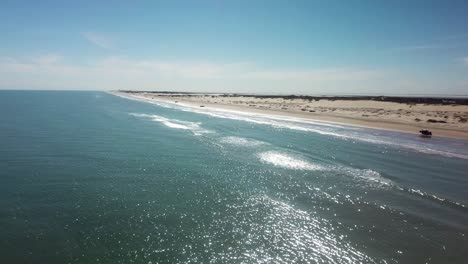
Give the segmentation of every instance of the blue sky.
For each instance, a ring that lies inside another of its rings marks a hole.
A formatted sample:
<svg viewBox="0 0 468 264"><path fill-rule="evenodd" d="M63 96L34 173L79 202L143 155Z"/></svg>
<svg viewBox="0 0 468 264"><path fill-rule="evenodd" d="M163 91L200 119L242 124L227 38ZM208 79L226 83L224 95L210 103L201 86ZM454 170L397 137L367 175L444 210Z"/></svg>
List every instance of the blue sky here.
<svg viewBox="0 0 468 264"><path fill-rule="evenodd" d="M219 1L1 1L0 6L0 89L129 89L194 91L317 94L362 93L397 94L468 94L468 1L233 1Z"/></svg>

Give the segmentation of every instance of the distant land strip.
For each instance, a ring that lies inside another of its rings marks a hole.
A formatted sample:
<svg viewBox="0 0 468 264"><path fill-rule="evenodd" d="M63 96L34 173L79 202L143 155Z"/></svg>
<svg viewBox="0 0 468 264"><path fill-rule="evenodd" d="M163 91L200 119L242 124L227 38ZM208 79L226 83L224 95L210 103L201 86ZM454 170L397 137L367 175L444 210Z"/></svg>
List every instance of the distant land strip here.
<svg viewBox="0 0 468 264"><path fill-rule="evenodd" d="M119 92L136 94L140 93L168 94L165 96L174 97L184 96L183 97L211 95L213 96L228 97L264 98L281 99L299 99L313 101L324 100L328 100L332 101L339 100L355 101L360 100L367 100L385 102L403 103L410 104L421 104L456 105L468 105L468 97L437 97L405 96L366 96L362 95L338 96L326 96L290 95L256 95L250 94L228 93L208 93L186 92L156 91L146 91L124 90L119 90Z"/></svg>

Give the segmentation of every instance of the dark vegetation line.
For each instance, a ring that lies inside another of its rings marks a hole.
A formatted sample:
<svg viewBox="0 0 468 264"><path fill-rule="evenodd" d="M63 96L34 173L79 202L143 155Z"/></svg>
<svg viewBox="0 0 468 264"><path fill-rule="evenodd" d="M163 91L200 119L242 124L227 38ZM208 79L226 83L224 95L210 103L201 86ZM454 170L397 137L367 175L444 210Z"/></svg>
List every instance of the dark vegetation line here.
<svg viewBox="0 0 468 264"><path fill-rule="evenodd" d="M148 93L161 94L173 97L181 97L202 96L206 95L210 96L229 97L265 98L280 99L300 99L312 101L321 100L328 100L332 101L337 100L349 100L347 101L366 100L412 104L428 104L451 105L468 105L468 98L440 97L415 97L393 96L316 96L294 95L253 95L229 93L205 93L183 92L157 91L143 91L123 90L119 90L119 92L138 94L139 93Z"/></svg>

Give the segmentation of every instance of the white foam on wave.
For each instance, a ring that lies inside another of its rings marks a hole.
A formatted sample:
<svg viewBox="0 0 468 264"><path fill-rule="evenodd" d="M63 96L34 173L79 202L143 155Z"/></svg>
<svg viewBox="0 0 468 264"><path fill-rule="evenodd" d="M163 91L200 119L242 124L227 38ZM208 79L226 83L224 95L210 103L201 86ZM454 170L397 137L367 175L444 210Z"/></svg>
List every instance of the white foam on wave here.
<svg viewBox="0 0 468 264"><path fill-rule="evenodd" d="M385 137L363 132L362 128L350 126L343 126L324 122L314 121L299 118L278 116L254 113L249 113L238 111L206 107L203 109L194 108L189 106L179 108L180 110L193 112L208 115L214 117L248 122L257 124L266 125L281 129L288 129L313 133L340 138L346 140L354 140L374 144L385 145L399 148L403 148L422 153L462 159L468 159L468 154L457 153L445 150L437 149L433 146L422 145L409 142L399 142Z"/></svg>
<svg viewBox="0 0 468 264"><path fill-rule="evenodd" d="M139 98L131 98L134 100L145 101L166 108L171 108L188 112L192 112L206 115L219 118L235 120L247 122L264 125L269 125L273 127L282 129L282 128L307 132L312 132L324 135L328 135L342 138L346 138L349 136L331 131L332 128L346 128L342 126L324 122L312 121L304 119L291 117L281 117L270 115L255 113L250 113L239 111L206 107L203 109L199 109L189 105L171 103L165 102L153 101L149 99ZM308 125L314 125L317 126L313 128ZM124 98L129 98L124 96L120 96ZM347 129L354 129L350 127Z"/></svg>
<svg viewBox="0 0 468 264"><path fill-rule="evenodd" d="M295 157L287 153L275 151L267 151L256 154L262 162L274 165L274 166L288 169L297 170L327 171L345 175L365 184L366 186L383 188L392 186L393 185L392 181L383 177L380 173L370 169L359 169L342 166L322 165L316 164L300 158Z"/></svg>
<svg viewBox="0 0 468 264"><path fill-rule="evenodd" d="M308 119L299 118L287 116L270 115L266 114L245 112L225 109L211 108L204 108L203 110L197 109L190 110L196 112L215 116L224 118L228 118L246 121L255 122L265 123L270 124L284 125L286 124L277 122L293 122L299 124L319 125L320 126L336 128L346 128L343 126L339 125L325 122L308 120ZM214 114L215 111L218 114ZM277 121L276 123L271 121Z"/></svg>
<svg viewBox="0 0 468 264"><path fill-rule="evenodd" d="M401 191L405 191L411 194L420 196L421 197L430 199L437 202L444 203L461 208L468 208L468 205L463 204L463 203L457 201L449 200L448 198L444 198L418 189L408 188L399 187L397 188Z"/></svg>
<svg viewBox="0 0 468 264"><path fill-rule="evenodd" d="M136 113L131 113L129 114L136 117L140 117L149 118L153 121L159 122L170 128L178 129L187 130L191 131L194 135L199 135L207 133L213 133L213 131L207 130L202 128L199 122L195 122L183 121L175 119L171 119L157 115L140 114Z"/></svg>
<svg viewBox="0 0 468 264"><path fill-rule="evenodd" d="M325 169L322 166L315 164L309 162L292 156L281 152L273 151L263 152L258 154L258 156L262 162L271 164L275 166L289 169L300 170L321 170Z"/></svg>
<svg viewBox="0 0 468 264"><path fill-rule="evenodd" d="M220 142L223 143L232 145L236 145L249 147L253 147L265 144L267 143L260 141L257 140L240 137L232 136L227 136L229 137L225 137L221 138Z"/></svg>
<svg viewBox="0 0 468 264"><path fill-rule="evenodd" d="M464 159L468 159L468 155L441 150L438 150L427 147L421 146L422 145L407 144L405 147L422 153L434 155L439 155L448 157Z"/></svg>
<svg viewBox="0 0 468 264"><path fill-rule="evenodd" d="M212 113L197 110L195 112L209 115L215 117L230 119L265 125L269 125L273 127L282 129L282 128L300 131L316 133L322 135L330 136L347 140L354 140L374 144L383 145L406 149L422 153L433 155L437 155L454 158L468 159L468 155L460 153L451 152L446 150L440 150L428 145L416 144L405 141L399 142L391 138L382 137L363 132L361 128L356 128L339 126L318 122L300 122L296 119L291 118L290 120L256 115L250 116L221 113Z"/></svg>
<svg viewBox="0 0 468 264"><path fill-rule="evenodd" d="M350 176L359 181L364 182L369 186L376 187L389 187L393 186L393 182L390 180L383 177L379 172L369 169L359 169L341 166L335 166L330 168L330 170L338 172Z"/></svg>
<svg viewBox="0 0 468 264"><path fill-rule="evenodd" d="M257 113L233 110L229 109L211 107L205 106L202 110L196 106L188 104L165 101L156 101L153 99L149 99L137 96L129 96L118 94L113 94L115 95L127 99L146 102L167 108L168 108L208 115L214 117L250 122L260 124L272 125L279 128L288 128L297 130L322 132L318 130L310 130L306 127L291 123L296 123L306 125L316 125L324 127L336 128L361 129L357 127L343 126L341 125L323 121L316 121L308 119L286 116Z"/></svg>
<svg viewBox="0 0 468 264"><path fill-rule="evenodd" d="M300 131L309 132L330 136L347 140L354 140L373 144L386 145L391 147L408 149L409 150L427 154L443 156L453 158L468 159L468 154L455 152L435 146L425 144L415 143L412 141L406 140L399 142L390 137L386 137L369 133L363 132L362 128L350 126L343 126L330 123L284 116L278 116L255 113L251 113L226 109L207 107L200 109L191 105L177 104L169 102L155 101L139 97L136 97L114 94L121 97L134 100L143 101L168 108L208 115L214 117L248 122L257 124L266 125L282 129L282 128Z"/></svg>
<svg viewBox="0 0 468 264"><path fill-rule="evenodd" d="M294 130L307 131L328 134L325 130L312 129L307 125L314 125L319 126L325 128L344 128L343 126L331 124L323 122L310 121L302 119L291 117L277 117L272 115L268 115L255 113L249 113L237 111L220 109L216 109L204 108L203 110L197 109L185 108L181 108L181 110L193 112L207 115L220 118L227 119L242 121L253 123L266 125L270 125L277 128L286 128ZM339 136L338 134L335 135Z"/></svg>
<svg viewBox="0 0 468 264"><path fill-rule="evenodd" d="M126 95L121 93L115 92L108 92L108 93L113 95L119 97L130 100L135 101L148 103L160 106L162 107L175 109L178 108L173 106L175 106L173 103L160 101L156 101L153 99L143 98L145 97L134 95Z"/></svg>

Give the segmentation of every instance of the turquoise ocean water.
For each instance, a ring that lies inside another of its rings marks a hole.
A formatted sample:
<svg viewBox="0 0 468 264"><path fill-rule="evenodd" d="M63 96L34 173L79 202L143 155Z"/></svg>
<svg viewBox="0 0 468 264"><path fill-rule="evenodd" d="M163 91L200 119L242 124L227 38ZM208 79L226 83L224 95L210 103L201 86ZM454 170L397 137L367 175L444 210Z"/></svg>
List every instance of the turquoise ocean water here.
<svg viewBox="0 0 468 264"><path fill-rule="evenodd" d="M205 109L193 109L165 104L150 104L99 92L0 91L0 263L466 263L468 256L468 141L440 138L422 139L409 134L337 125Z"/></svg>

